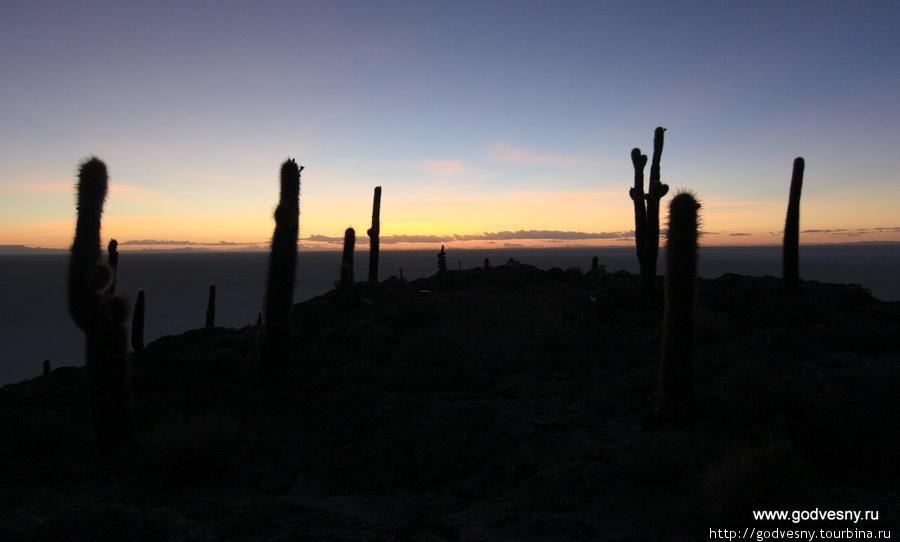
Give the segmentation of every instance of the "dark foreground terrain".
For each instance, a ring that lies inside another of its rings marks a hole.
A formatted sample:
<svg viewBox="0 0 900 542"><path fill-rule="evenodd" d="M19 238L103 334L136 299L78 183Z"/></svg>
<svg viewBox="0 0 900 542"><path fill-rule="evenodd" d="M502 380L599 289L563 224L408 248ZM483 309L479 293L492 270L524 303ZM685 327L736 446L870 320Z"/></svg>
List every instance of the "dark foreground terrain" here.
<svg viewBox="0 0 900 542"><path fill-rule="evenodd" d="M875 301L862 287L806 282L801 297L785 297L778 278L729 275L699 282L695 368L699 415L687 423L663 424L654 415L661 340L662 300L640 297L637 277L624 273L597 275L555 269L544 272L525 265L448 273L407 283L392 278L375 287L358 284L348 293L333 292L294 307L295 361L274 383L257 374L259 328L198 330L157 340L133 358L135 408L140 441L103 468L94 459L82 369L67 367L0 391L0 540L116 540L504 541L533 540L665 541L709 539L710 527L898 530L900 491L900 304ZM752 509L879 511L878 522L753 522Z"/></svg>

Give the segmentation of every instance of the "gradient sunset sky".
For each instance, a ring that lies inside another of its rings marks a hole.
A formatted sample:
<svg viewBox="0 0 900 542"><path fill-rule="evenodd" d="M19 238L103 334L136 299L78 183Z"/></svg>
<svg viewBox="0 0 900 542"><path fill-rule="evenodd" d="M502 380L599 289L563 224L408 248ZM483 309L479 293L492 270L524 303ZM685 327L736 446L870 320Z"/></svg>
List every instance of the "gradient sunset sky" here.
<svg viewBox="0 0 900 542"><path fill-rule="evenodd" d="M272 231L280 164L290 156L303 165L300 234L302 247L337 247L346 227L353 226L362 245L370 222L373 187L382 186L382 248L487 247L507 244L632 246L631 148L651 154L654 127L667 127L661 179L672 187L663 209L678 188L692 188L703 201L704 244L780 244L793 158L803 155L807 167L801 207L801 242L899 241L900 233L900 5L897 1L548 2L506 1L274 2L187 1L167 2L59 2L6 0L0 4L0 244L63 248L71 244L74 221L74 185L78 163L93 154L107 162L111 187L103 223L103 238L116 237L122 250L152 247L265 248Z"/></svg>

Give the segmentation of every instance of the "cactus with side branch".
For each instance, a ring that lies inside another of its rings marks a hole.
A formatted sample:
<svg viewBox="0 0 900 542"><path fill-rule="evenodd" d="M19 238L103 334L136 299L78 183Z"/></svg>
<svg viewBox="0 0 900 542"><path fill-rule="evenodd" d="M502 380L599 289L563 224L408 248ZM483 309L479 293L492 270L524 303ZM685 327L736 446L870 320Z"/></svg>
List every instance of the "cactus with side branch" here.
<svg viewBox="0 0 900 542"><path fill-rule="evenodd" d="M629 190L629 194L634 203L635 215L635 239L642 283L642 288L646 295L653 294L656 290L657 266L659 243L659 207L661 198L667 194L669 186L660 182L660 164L664 141L665 128L657 127L654 133L654 148L647 194L643 193L643 171L647 161L647 156L642 154L639 148L634 148L631 153L634 170L634 186Z"/></svg>
<svg viewBox="0 0 900 542"><path fill-rule="evenodd" d="M92 428L100 460L105 463L135 438L135 432L130 369L127 351L127 332L125 325L128 309L126 300L109 292L115 272L109 265L101 261L100 234L103 206L108 190L108 178L106 166L101 160L93 157L80 164L78 187L76 232L70 253L67 282L69 312L76 324L85 333L85 362L88 384Z"/></svg>

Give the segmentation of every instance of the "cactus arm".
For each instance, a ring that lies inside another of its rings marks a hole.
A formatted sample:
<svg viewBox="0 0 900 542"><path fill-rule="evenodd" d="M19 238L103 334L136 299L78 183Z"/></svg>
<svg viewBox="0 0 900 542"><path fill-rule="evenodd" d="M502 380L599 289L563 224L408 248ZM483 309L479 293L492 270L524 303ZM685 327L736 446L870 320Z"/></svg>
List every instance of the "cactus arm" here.
<svg viewBox="0 0 900 542"><path fill-rule="evenodd" d="M631 157L634 170L634 185L629 191L629 195L634 204L635 226L635 241L638 260L642 275L646 266L646 257L645 253L646 235L647 212L645 206L644 181L644 171L647 161L647 156L642 154L639 148L634 148L631 152Z"/></svg>
<svg viewBox="0 0 900 542"><path fill-rule="evenodd" d="M349 290L354 280L354 262L353 258L355 243L355 231L353 227L345 229L345 232L340 273L340 288L343 292Z"/></svg>
<svg viewBox="0 0 900 542"><path fill-rule="evenodd" d="M205 317L205 328L211 328L215 327L216 305L216 285L214 284L209 286L207 307Z"/></svg>
<svg viewBox="0 0 900 542"><path fill-rule="evenodd" d="M138 293L134 308L132 319L131 337L132 347L135 353L144 350L144 336L145 314L145 293L142 288Z"/></svg>
<svg viewBox="0 0 900 542"><path fill-rule="evenodd" d="M117 250L117 246L118 244L116 239L111 239L108 245L108 258L107 263L113 272L113 276L109 291L112 293L116 293L116 281L118 269L119 254Z"/></svg>

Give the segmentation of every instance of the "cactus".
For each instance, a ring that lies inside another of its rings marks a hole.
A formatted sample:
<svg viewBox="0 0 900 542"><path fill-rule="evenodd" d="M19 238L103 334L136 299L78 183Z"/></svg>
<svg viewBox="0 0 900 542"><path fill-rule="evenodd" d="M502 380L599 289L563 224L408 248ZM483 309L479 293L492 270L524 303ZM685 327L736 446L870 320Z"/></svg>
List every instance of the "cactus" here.
<svg viewBox="0 0 900 542"><path fill-rule="evenodd" d="M634 204L635 226L635 241L638 261L642 278L644 277L646 265L645 247L646 239L646 208L645 206L646 196L644 192L644 175L643 171L647 161L647 156L642 154L639 148L634 148L631 153L631 156L634 169L634 186L629 191L629 195Z"/></svg>
<svg viewBox="0 0 900 542"><path fill-rule="evenodd" d="M446 272L447 269L446 254L444 245L442 245L441 250L437 255L438 259L438 265L439 273Z"/></svg>
<svg viewBox="0 0 900 542"><path fill-rule="evenodd" d="M263 318L262 313L260 310L257 315L256 322L256 326L262 326L263 322Z"/></svg>
<svg viewBox="0 0 900 542"><path fill-rule="evenodd" d="M484 269L490 269L490 263L489 258L484 258Z"/></svg>
<svg viewBox="0 0 900 542"><path fill-rule="evenodd" d="M663 327L663 341L660 378L661 386L659 414L670 419L682 419L691 415L694 407L693 378L692 364L695 328L695 293L696 289L699 228L698 212L700 205L691 192L680 192L670 201L666 256L665 293L665 307Z"/></svg>
<svg viewBox="0 0 900 542"><path fill-rule="evenodd" d="M127 331L124 325L128 310L125 299L108 292L115 274L113 269L101 261L100 237L101 217L108 188L108 178L105 164L94 156L80 164L78 187L76 231L70 254L67 282L69 312L76 324L85 334L85 363L88 383L92 428L100 460L104 463L135 438L130 370L127 352Z"/></svg>
<svg viewBox="0 0 900 542"><path fill-rule="evenodd" d="M591 266L591 274L598 274L599 272L599 260L598 256L594 256L592 257Z"/></svg>
<svg viewBox="0 0 900 542"><path fill-rule="evenodd" d="M290 359L291 337L290 320L296 271L297 247L299 232L299 208L300 174L304 168L298 165L292 158L282 164L280 175L280 199L274 215L276 225L272 237L265 301L265 323L262 347L262 361L267 370L274 372Z"/></svg>
<svg viewBox="0 0 900 542"><path fill-rule="evenodd" d="M380 212L382 188L378 186L374 188L372 222L372 227L366 232L370 238L370 254L368 280L370 284L378 283L379 248L380 240Z"/></svg>
<svg viewBox="0 0 900 542"><path fill-rule="evenodd" d="M215 327L216 299L216 286L214 284L209 286L208 296L208 300L205 318L205 328L211 328Z"/></svg>
<svg viewBox="0 0 900 542"><path fill-rule="evenodd" d="M141 352L144 348L144 335L145 313L145 293L142 288L138 293L134 308L132 319L131 338L132 348L134 352Z"/></svg>
<svg viewBox="0 0 900 542"><path fill-rule="evenodd" d="M117 239L111 239L108 244L108 260L107 262L109 266L113 271L113 279L109 291L114 294L116 291L118 264L119 255L117 249Z"/></svg>
<svg viewBox="0 0 900 542"><path fill-rule="evenodd" d="M346 229L345 232L341 266L340 273L340 282L339 286L342 291L349 290L354 281L354 259L355 231L352 227Z"/></svg>
<svg viewBox="0 0 900 542"><path fill-rule="evenodd" d="M43 376L45 379L49 377L51 371L51 367L50 360L46 358L43 362L42 367L42 372Z"/></svg>
<svg viewBox="0 0 900 542"><path fill-rule="evenodd" d="M789 202L786 214L786 220L783 238L783 279L786 292L790 294L797 294L800 290L799 265L799 233L800 201L805 164L803 157L799 157L794 160L790 189Z"/></svg>
<svg viewBox="0 0 900 542"><path fill-rule="evenodd" d="M643 291L648 295L656 292L657 265L659 242L659 202L667 193L670 187L660 182L660 161L663 148L665 128L657 127L654 133L654 148L647 194L643 193L643 171L647 161L646 155L642 155L639 148L634 148L631 153L635 174L634 187L629 190L629 194L634 203L635 213L635 239Z"/></svg>

